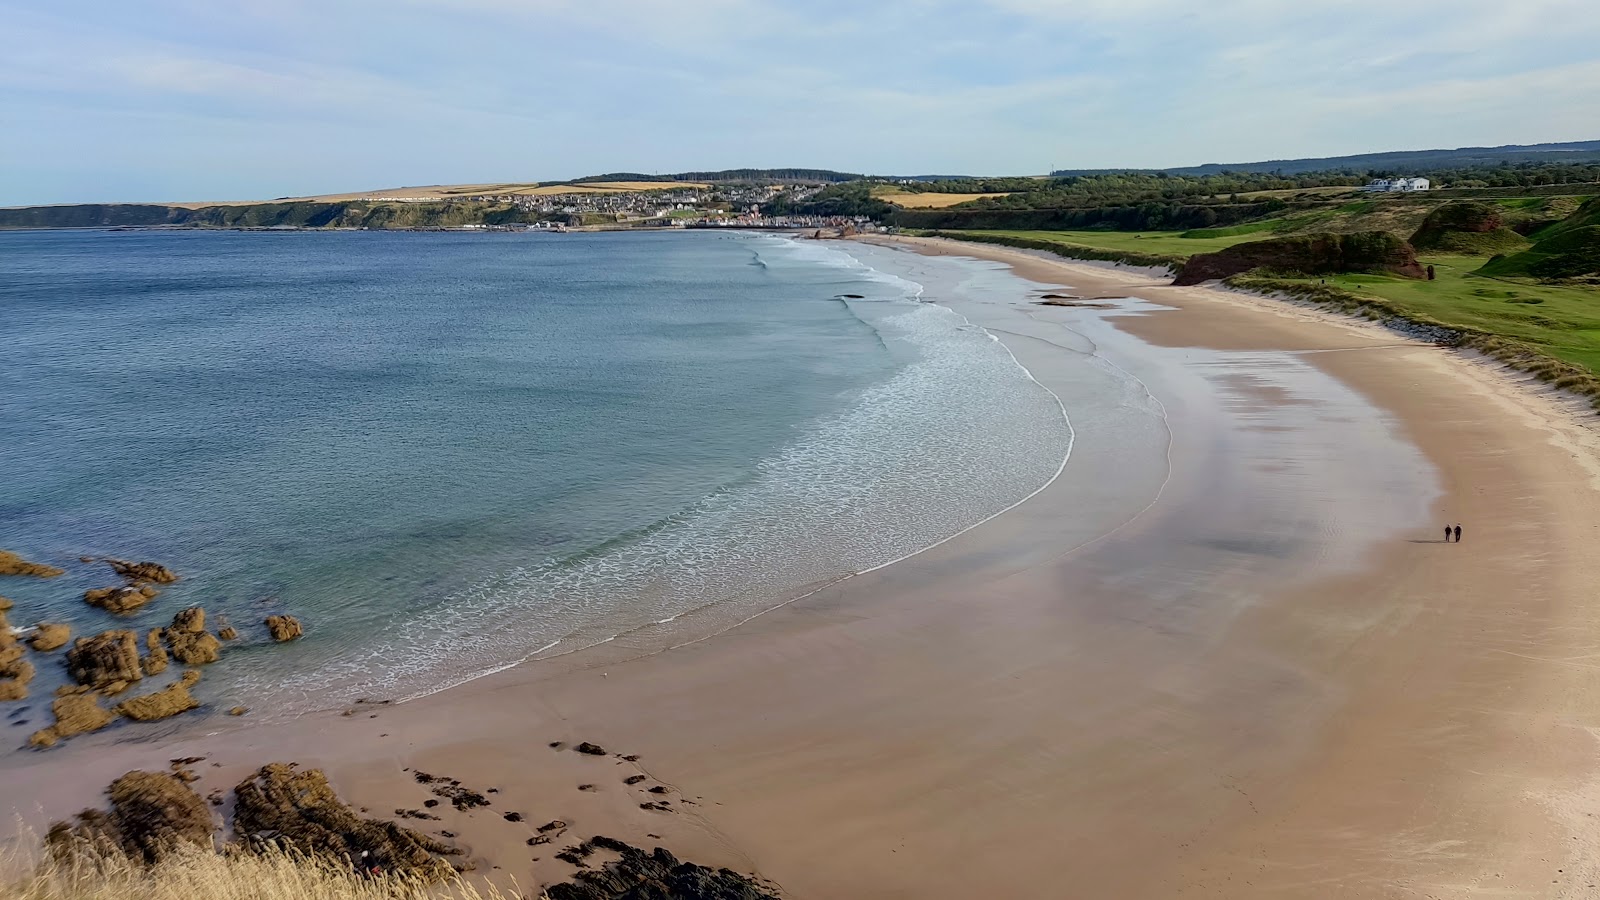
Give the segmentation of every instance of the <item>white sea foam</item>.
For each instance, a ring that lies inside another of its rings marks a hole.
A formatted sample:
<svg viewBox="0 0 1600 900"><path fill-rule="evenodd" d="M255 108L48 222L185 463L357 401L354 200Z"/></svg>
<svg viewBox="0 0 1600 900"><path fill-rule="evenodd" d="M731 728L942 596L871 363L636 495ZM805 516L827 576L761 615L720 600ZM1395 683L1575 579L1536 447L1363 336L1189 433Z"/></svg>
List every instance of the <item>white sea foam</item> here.
<svg viewBox="0 0 1600 900"><path fill-rule="evenodd" d="M368 693L412 697L533 660L613 641L619 635L668 626L690 613L712 611L709 621L739 622L795 598L811 586L879 567L937 543L1019 502L1056 476L1070 448L1071 431L1058 398L1038 384L1001 343L948 308L919 301L923 285L869 267L847 253L824 244L763 237L751 244L769 265L835 267L876 286L855 311L911 360L894 376L863 393L847 411L813 422L788 446L759 463L755 477L735 489L720 491L644 533L582 555L501 573L448 599L449 624L421 622L401 633L388 634L330 665L249 687L263 709L326 706ZM462 634L475 635L470 655L462 656Z"/></svg>

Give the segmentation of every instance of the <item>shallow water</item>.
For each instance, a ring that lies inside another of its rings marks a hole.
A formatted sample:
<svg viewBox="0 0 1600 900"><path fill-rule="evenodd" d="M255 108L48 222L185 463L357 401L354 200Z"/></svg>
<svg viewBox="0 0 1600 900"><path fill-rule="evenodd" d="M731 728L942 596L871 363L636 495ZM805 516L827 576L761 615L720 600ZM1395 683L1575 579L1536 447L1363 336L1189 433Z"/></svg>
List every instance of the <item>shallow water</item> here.
<svg viewBox="0 0 1600 900"><path fill-rule="evenodd" d="M709 608L734 620L820 583L912 553L1021 499L1055 474L1071 437L1061 406L988 334L920 296L921 285L862 264L839 247L752 234L535 235L40 232L0 234L0 306L8 345L0 376L0 545L70 569L56 581L7 579L17 621L70 620L81 633L115 624L80 601L81 590L113 583L104 567L75 562L80 555L151 558L186 576L129 623L152 628L195 602L234 621L248 638L209 673L201 692L218 705L242 701L289 713L365 695L413 696L532 657L563 653ZM309 636L285 648L263 643L258 621L277 610L302 616Z"/></svg>

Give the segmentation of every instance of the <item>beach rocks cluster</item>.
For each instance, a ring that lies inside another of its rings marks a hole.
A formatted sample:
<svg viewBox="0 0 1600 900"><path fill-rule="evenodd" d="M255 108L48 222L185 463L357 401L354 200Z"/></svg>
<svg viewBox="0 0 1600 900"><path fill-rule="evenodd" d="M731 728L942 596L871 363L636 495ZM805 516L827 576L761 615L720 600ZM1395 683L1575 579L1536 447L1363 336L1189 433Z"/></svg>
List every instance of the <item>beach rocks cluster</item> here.
<svg viewBox="0 0 1600 900"><path fill-rule="evenodd" d="M177 612L169 626L150 629L141 641L136 631L119 627L73 639L73 627L64 623L40 622L31 629L13 629L5 619L5 612L13 608L12 602L0 596L0 702L26 699L35 670L21 644L40 654L67 648L62 662L75 687L62 688L51 707L57 721L29 737L33 747L51 747L66 738L102 729L120 717L140 723L163 719L201 707L191 691L201 676L192 668L161 689L124 700L108 710L100 701L120 695L142 680L164 674L173 661L190 668L219 661L226 642L240 638L238 630L219 618L211 632L206 611L197 605ZM107 558L103 561L125 584L86 590L83 599L91 606L119 616L137 613L160 595L159 585L171 585L181 577L162 563ZM16 553L0 550L0 574L50 578L64 573L62 569L24 560ZM269 636L279 642L298 639L305 633L302 623L293 616L273 615L263 621ZM229 714L243 715L247 708L236 705ZM85 565L98 562L93 557L80 557Z"/></svg>
<svg viewBox="0 0 1600 900"><path fill-rule="evenodd" d="M775 889L726 868L715 870L680 860L660 846L648 852L612 838L597 836L562 852L562 859L581 862L599 849L617 853L617 857L597 870L580 871L572 881L547 887L546 894L551 900L778 900Z"/></svg>
<svg viewBox="0 0 1600 900"><path fill-rule="evenodd" d="M273 847L309 855L327 856L347 861L354 869L411 875L429 881L443 880L454 873L453 867L440 857L458 852L454 848L394 823L363 817L340 800L321 770L299 770L294 764L276 763L265 766L235 788L234 832L250 848Z"/></svg>

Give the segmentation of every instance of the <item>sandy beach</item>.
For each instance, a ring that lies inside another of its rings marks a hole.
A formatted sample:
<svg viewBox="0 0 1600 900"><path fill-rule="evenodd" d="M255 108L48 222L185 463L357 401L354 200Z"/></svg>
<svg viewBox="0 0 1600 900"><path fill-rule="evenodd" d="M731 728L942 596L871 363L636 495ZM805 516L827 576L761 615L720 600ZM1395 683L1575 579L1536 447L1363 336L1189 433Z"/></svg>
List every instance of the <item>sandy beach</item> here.
<svg viewBox="0 0 1600 900"><path fill-rule="evenodd" d="M598 833L768 877L793 898L1121 897L1589 897L1600 891L1599 621L1587 606L1600 566L1586 545L1600 536L1600 470L1593 416L1487 366L1371 326L1213 288L1175 288L1146 272L1070 263L997 247L900 238L870 251L972 257L1085 303L951 301L950 306L997 337L1070 410L1076 441L1061 475L1022 505L907 560L836 583L731 629L666 650L627 640L514 669L405 704L360 706L264 729L231 720L134 744L94 735L0 768L11 808L38 824L85 807L122 771L202 755L200 793L231 786L262 762L288 758L325 768L347 798L376 812L420 806L430 796L409 769L496 789L491 809L438 814L482 874L531 886L570 876L556 849ZM540 823L565 821L568 838L530 846ZM1460 522L1463 544L1442 543L1442 526ZM578 740L603 745L608 757L571 752Z"/></svg>

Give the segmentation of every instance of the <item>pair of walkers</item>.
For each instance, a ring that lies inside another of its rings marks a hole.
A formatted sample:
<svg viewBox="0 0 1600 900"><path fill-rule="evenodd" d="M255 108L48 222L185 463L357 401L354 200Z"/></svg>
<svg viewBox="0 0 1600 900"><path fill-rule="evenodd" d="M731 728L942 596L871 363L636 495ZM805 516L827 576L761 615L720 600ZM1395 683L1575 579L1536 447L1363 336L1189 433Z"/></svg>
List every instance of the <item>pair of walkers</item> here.
<svg viewBox="0 0 1600 900"><path fill-rule="evenodd" d="M1462 529L1460 523L1453 526L1446 525L1444 529L1445 535L1445 542L1451 542L1453 534L1454 541L1458 543L1461 541Z"/></svg>

